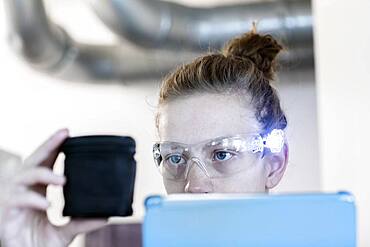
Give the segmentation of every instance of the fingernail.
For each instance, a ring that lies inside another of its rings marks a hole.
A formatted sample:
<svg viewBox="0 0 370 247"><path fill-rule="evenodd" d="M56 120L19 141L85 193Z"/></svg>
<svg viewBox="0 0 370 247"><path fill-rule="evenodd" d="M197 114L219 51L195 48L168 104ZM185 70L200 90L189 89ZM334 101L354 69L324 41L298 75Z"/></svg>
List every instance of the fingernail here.
<svg viewBox="0 0 370 247"><path fill-rule="evenodd" d="M69 131L67 128L62 129L58 130L56 134L60 136L63 136L68 135Z"/></svg>
<svg viewBox="0 0 370 247"><path fill-rule="evenodd" d="M65 184L66 180L66 177L64 176L60 176L62 183L63 184Z"/></svg>

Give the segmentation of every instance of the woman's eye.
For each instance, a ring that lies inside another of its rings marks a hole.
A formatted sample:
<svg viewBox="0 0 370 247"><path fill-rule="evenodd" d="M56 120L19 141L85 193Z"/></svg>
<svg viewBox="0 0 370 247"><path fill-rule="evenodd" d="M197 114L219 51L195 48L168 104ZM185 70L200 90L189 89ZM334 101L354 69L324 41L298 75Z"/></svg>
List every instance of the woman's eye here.
<svg viewBox="0 0 370 247"><path fill-rule="evenodd" d="M181 155L172 155L168 157L168 161L169 161L171 165L173 165L177 166L183 164L185 160L183 159Z"/></svg>
<svg viewBox="0 0 370 247"><path fill-rule="evenodd" d="M220 152L216 152L214 155L214 160L219 161L226 161L232 158L233 156L233 154L229 152L225 151L218 151Z"/></svg>

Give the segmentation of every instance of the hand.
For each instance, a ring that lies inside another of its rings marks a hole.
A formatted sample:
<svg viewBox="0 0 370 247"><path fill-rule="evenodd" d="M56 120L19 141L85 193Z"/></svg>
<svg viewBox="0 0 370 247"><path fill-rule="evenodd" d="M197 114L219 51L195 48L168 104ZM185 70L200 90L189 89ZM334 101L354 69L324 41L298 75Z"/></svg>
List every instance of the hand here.
<svg viewBox="0 0 370 247"><path fill-rule="evenodd" d="M47 217L46 211L50 204L46 198L46 188L48 184L63 186L66 180L64 176L59 176L52 172L52 168L59 152L59 147L68 136L68 130L64 129L57 132L52 136L29 157L25 161L18 172L9 176L0 176L0 238L2 247L16 247L20 246L25 247L41 247L54 246L52 247L66 246L72 241L77 234L87 232L105 226L108 220L71 220L67 225L61 226L55 226L50 223Z"/></svg>

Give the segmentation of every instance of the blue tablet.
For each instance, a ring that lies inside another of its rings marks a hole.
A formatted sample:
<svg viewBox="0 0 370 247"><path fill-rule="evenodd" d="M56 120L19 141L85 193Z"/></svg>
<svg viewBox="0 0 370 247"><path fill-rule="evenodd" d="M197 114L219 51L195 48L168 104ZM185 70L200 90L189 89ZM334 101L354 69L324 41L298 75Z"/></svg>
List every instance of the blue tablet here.
<svg viewBox="0 0 370 247"><path fill-rule="evenodd" d="M354 198L350 193L344 192L328 194L287 194L269 195L265 194L257 195L233 194L188 194L148 197L145 202L146 210L143 227L143 241L144 247L198 247L202 246L223 247L237 247L241 246L260 247L356 247L356 222Z"/></svg>

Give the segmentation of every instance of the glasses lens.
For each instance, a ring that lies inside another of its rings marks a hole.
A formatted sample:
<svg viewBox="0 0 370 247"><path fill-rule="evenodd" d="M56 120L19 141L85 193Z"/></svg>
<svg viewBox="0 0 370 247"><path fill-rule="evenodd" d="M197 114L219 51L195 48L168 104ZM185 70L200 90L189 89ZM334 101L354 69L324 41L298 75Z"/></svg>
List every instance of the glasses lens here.
<svg viewBox="0 0 370 247"><path fill-rule="evenodd" d="M162 176L168 179L179 180L185 179L185 174L187 167L187 157L185 157L185 153L187 149L185 145L182 145L178 143L165 142L167 143L156 144L158 145L153 149L155 162Z"/></svg>
<svg viewBox="0 0 370 247"><path fill-rule="evenodd" d="M210 175L214 177L221 177L227 175L231 175L242 171L248 168L249 165L257 160L259 156L252 153L249 147L249 143L251 142L251 138L236 137L227 138L217 139L207 144L204 148L204 156L209 158L205 162L207 165L207 170L209 170Z"/></svg>
<svg viewBox="0 0 370 247"><path fill-rule="evenodd" d="M164 142L158 145L158 149L153 149L155 161L163 177L168 179L181 180L185 179L189 168L187 167L193 162L188 162L189 159L193 157L193 151L197 150L198 157L205 165L209 177L221 177L237 173L247 168L250 163L256 161L259 157L259 155L252 152L250 144L254 141L254 137L248 137L236 136L238 137L218 138L211 141L204 142L189 146L184 144L173 142Z"/></svg>

